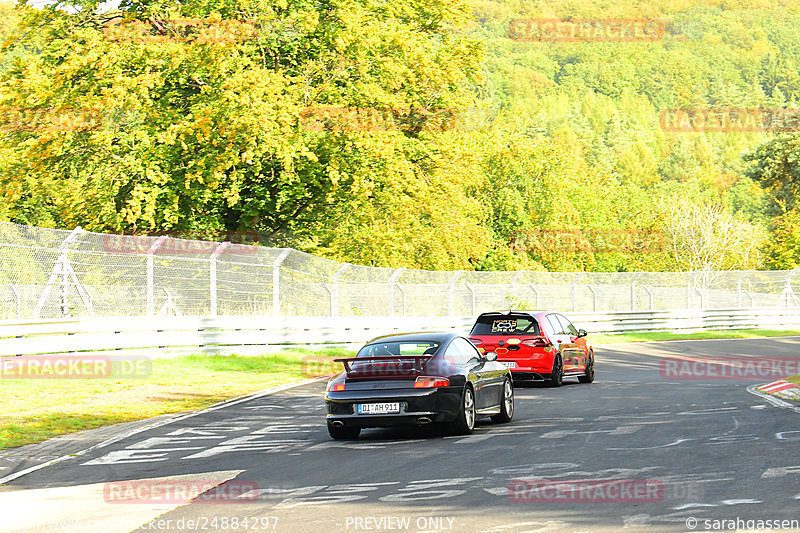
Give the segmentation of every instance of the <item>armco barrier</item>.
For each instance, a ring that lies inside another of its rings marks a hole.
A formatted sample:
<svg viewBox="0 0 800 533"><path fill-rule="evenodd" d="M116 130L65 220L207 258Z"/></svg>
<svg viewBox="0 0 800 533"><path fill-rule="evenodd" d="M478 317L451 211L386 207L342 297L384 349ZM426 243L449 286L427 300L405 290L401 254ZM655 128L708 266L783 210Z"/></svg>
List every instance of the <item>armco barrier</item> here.
<svg viewBox="0 0 800 533"><path fill-rule="evenodd" d="M355 347L379 335L408 331L445 330L467 333L475 317L349 317L345 318L313 317L278 318L276 317L115 317L54 320L0 321L0 356L87 353L109 355L148 355L154 357L166 357L185 354L258 354L290 348L318 348L334 346ZM684 331L708 329L785 328L800 328L800 308L771 308L684 310L614 313L568 314L576 326L592 333L612 333L654 331Z"/></svg>

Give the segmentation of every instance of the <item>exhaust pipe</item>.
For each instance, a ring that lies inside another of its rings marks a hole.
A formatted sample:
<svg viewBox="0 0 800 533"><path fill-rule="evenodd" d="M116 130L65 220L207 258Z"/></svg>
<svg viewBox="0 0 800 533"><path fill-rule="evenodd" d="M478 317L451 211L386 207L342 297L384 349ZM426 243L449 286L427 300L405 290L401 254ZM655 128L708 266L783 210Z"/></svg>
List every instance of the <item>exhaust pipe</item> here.
<svg viewBox="0 0 800 533"><path fill-rule="evenodd" d="M345 424L341 421L337 420L332 422L332 426L337 427L343 427L344 425Z"/></svg>
<svg viewBox="0 0 800 533"><path fill-rule="evenodd" d="M432 421L430 418L426 417L421 417L419 418L418 419L418 423L422 425L428 424L432 422Z"/></svg>

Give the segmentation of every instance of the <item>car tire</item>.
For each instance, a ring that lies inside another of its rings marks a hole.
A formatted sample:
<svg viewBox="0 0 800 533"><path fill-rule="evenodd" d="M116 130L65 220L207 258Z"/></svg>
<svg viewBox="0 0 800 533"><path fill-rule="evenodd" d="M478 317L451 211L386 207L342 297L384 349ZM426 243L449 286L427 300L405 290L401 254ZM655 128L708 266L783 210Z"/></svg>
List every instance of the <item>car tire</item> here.
<svg viewBox="0 0 800 533"><path fill-rule="evenodd" d="M343 426L337 427L328 422L327 426L329 434L334 440L353 440L358 438L361 428L357 426Z"/></svg>
<svg viewBox="0 0 800 533"><path fill-rule="evenodd" d="M578 377L579 383L592 383L595 378L595 365L594 354L590 351L589 361L586 367L584 375Z"/></svg>
<svg viewBox="0 0 800 533"><path fill-rule="evenodd" d="M503 383L503 397L501 403L501 412L498 414L491 417L492 421L495 423L508 423L512 421L514 410L514 388L511 380L508 376Z"/></svg>
<svg viewBox="0 0 800 533"><path fill-rule="evenodd" d="M450 433L457 435L467 435L473 433L476 416L475 407L475 398L473 389L469 385L465 387L461 401L461 405L457 418L449 426Z"/></svg>
<svg viewBox="0 0 800 533"><path fill-rule="evenodd" d="M559 354L554 358L552 371L548 380L548 385L551 387L561 387L563 380L563 365L561 355Z"/></svg>

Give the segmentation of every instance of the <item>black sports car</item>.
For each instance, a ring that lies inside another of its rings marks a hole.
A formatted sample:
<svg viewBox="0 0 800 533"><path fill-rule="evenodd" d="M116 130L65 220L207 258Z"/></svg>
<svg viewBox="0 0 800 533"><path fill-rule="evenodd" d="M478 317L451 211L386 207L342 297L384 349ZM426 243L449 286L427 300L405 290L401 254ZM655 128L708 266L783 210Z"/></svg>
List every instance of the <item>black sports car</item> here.
<svg viewBox="0 0 800 533"><path fill-rule="evenodd" d="M356 439L362 428L437 423L447 424L450 432L457 434L470 434L473 430L476 417L491 416L495 423L511 422L514 406L514 391L509 369L497 362L495 353L481 354L467 338L451 333L408 333L379 337L366 344L354 358L335 360L344 364L345 371L331 378L326 388L327 426L333 439Z"/></svg>

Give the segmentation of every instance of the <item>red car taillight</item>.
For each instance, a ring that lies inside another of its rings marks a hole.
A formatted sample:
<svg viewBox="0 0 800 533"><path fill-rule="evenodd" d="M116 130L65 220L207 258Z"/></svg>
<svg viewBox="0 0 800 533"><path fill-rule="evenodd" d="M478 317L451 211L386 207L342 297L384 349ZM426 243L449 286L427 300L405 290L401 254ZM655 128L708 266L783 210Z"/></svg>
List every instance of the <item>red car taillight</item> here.
<svg viewBox="0 0 800 533"><path fill-rule="evenodd" d="M538 337L540 338L527 339L522 341L521 344L528 346L535 347L545 347L550 346L544 338Z"/></svg>
<svg viewBox="0 0 800 533"><path fill-rule="evenodd" d="M415 379L414 388L428 388L445 387L449 386L449 379L441 377L420 376Z"/></svg>
<svg viewBox="0 0 800 533"><path fill-rule="evenodd" d="M326 390L330 392L334 392L341 391L345 390L345 383L329 383Z"/></svg>

